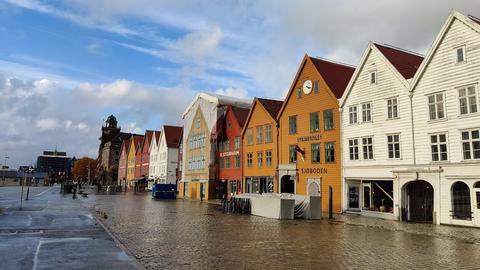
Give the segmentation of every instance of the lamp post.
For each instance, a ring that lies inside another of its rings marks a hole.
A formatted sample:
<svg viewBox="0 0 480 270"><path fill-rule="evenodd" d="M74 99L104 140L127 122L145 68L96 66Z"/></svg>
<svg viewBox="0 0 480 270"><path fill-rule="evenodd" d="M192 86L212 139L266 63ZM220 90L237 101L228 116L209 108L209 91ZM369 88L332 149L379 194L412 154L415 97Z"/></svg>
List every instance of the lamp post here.
<svg viewBox="0 0 480 270"><path fill-rule="evenodd" d="M7 168L7 159L9 158L5 152L4 160L4 164L2 169L3 177L3 182L5 185L5 171Z"/></svg>

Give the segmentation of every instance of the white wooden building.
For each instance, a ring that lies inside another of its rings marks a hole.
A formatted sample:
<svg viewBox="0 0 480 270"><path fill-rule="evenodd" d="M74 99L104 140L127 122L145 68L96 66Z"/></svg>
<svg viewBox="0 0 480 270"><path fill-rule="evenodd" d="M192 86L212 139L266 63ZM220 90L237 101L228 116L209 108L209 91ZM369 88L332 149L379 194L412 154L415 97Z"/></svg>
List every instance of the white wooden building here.
<svg viewBox="0 0 480 270"><path fill-rule="evenodd" d="M394 174L398 177L401 188L404 213L401 219L412 220L423 220L439 224L450 224L470 226L480 226L480 112L479 104L480 56L480 20L474 17L465 16L453 10L448 18L427 54L425 59L411 83L411 88L413 109L414 147L415 154L414 167L394 170Z"/></svg>
<svg viewBox="0 0 480 270"><path fill-rule="evenodd" d="M149 174L148 178L151 180L157 181L159 178L159 173L160 161L158 157L158 143L161 133L161 131L154 131L150 144L149 153L150 153L149 158Z"/></svg>
<svg viewBox="0 0 480 270"><path fill-rule="evenodd" d="M399 219L401 212L399 190L399 183L392 171L396 168L401 168L413 164L414 156L413 148L411 102L409 91L410 87L409 82L422 62L423 56L390 46L377 44L370 42L367 47L340 101L342 126L343 188L343 211L391 219Z"/></svg>
<svg viewBox="0 0 480 270"><path fill-rule="evenodd" d="M176 184L176 171L178 167L178 151L179 143L181 139L183 127L163 125L158 145L158 166L159 170L157 183L164 184Z"/></svg>

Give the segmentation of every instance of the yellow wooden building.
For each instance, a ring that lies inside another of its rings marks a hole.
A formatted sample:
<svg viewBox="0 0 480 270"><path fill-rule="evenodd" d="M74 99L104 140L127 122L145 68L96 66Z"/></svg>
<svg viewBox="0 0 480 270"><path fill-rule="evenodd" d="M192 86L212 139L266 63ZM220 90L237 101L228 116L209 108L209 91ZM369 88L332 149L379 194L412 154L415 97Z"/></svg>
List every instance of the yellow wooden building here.
<svg viewBox="0 0 480 270"><path fill-rule="evenodd" d="M134 134L131 138L130 140L130 144L129 151L127 157L127 171L126 178L128 182L128 186L131 187L132 185L132 180L135 179L136 152L137 148L142 141L143 136Z"/></svg>
<svg viewBox="0 0 480 270"><path fill-rule="evenodd" d="M242 168L244 193L253 193L278 192L278 176L276 173L278 161L278 150L277 140L278 131L276 117L283 103L282 101L258 98L255 98L242 132L242 145L243 161Z"/></svg>
<svg viewBox="0 0 480 270"><path fill-rule="evenodd" d="M280 193L293 193L303 195L322 195L322 210L327 212L329 187L333 188L333 210L337 213L341 212L342 192L341 169L340 126L339 99L342 95L354 71L353 67L305 55L294 79L277 118L279 125L279 163L278 168Z"/></svg>

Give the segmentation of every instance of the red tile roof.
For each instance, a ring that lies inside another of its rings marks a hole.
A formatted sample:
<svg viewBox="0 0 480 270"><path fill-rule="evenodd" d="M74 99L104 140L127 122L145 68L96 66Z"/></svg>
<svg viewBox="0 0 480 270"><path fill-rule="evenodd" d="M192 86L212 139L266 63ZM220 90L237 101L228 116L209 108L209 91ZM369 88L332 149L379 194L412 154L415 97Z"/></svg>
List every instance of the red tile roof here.
<svg viewBox="0 0 480 270"><path fill-rule="evenodd" d="M141 148L141 144L143 141L144 137L145 136L141 135L134 134L133 136L134 140L134 144L136 148L135 150L136 152Z"/></svg>
<svg viewBox="0 0 480 270"><path fill-rule="evenodd" d="M244 125L248 116L250 109L235 107L236 106L232 106L231 108L234 114L234 115L238 122L241 128L243 128Z"/></svg>
<svg viewBox="0 0 480 270"><path fill-rule="evenodd" d="M175 148L178 147L179 141L181 140L183 129L183 127L173 126L164 125L164 133L167 145L167 147L171 147Z"/></svg>
<svg viewBox="0 0 480 270"><path fill-rule="evenodd" d="M271 99L257 98L257 99L267 111L271 116L275 120L282 106L283 102L284 101L275 100Z"/></svg>
<svg viewBox="0 0 480 270"><path fill-rule="evenodd" d="M421 64L423 60L423 56L417 54L394 48L387 46L376 44L374 44L398 71L405 79L413 78L416 72Z"/></svg>
<svg viewBox="0 0 480 270"><path fill-rule="evenodd" d="M341 98L346 87L356 68L353 67L337 63L322 59L311 57L309 56L313 63L316 68L331 90L337 98Z"/></svg>

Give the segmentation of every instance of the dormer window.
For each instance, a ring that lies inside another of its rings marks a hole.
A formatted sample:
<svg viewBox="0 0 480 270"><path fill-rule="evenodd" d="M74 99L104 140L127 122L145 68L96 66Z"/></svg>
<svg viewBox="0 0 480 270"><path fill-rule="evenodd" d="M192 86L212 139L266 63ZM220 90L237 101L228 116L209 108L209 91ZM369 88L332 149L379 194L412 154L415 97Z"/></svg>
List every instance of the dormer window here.
<svg viewBox="0 0 480 270"><path fill-rule="evenodd" d="M376 84L377 82L377 76L376 71L372 71L374 72L370 72L370 84Z"/></svg>
<svg viewBox="0 0 480 270"><path fill-rule="evenodd" d="M457 63L461 63L465 62L465 48L463 45L462 47L456 48L456 61Z"/></svg>

